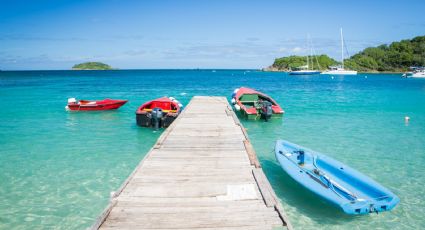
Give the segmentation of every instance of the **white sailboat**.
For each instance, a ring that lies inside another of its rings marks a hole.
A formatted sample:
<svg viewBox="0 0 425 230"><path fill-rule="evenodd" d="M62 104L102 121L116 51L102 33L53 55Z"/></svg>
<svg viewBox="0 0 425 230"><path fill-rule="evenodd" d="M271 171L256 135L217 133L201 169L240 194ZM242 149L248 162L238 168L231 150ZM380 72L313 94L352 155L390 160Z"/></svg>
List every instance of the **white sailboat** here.
<svg viewBox="0 0 425 230"><path fill-rule="evenodd" d="M308 35L307 43L308 43L310 51L310 54L306 56L307 61L307 65L296 68L296 70L293 70L288 73L291 75L311 75L318 74L322 73L318 70L314 70L313 67L314 67L313 58L314 57L316 58L317 64L319 67L319 64L317 60L317 56L314 56L313 57L312 50L313 50L312 43L310 40L310 36ZM310 67L310 61L311 63L311 70Z"/></svg>
<svg viewBox="0 0 425 230"><path fill-rule="evenodd" d="M341 61L342 65L340 66L330 66L328 71L323 72L320 74L335 75L357 75L357 71L352 70L348 70L344 69L344 42L342 28L341 29Z"/></svg>

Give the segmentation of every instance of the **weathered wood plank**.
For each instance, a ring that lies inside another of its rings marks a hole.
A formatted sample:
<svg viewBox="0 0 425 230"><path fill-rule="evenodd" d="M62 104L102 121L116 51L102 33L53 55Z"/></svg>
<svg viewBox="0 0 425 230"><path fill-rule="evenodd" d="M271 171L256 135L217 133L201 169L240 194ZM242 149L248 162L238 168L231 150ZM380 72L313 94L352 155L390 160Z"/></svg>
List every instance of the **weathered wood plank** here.
<svg viewBox="0 0 425 230"><path fill-rule="evenodd" d="M222 201L218 200L214 197L195 197L183 198L167 197L163 198L141 197L133 198L135 197L121 197L115 200L117 200L116 206L124 207L126 206L131 207L135 207L139 206L144 207L171 207L169 208L178 207L235 207L256 206L264 209L264 202L258 199L231 201Z"/></svg>
<svg viewBox="0 0 425 230"><path fill-rule="evenodd" d="M271 194L270 189L271 189L268 183L267 184L267 179L261 169L255 168L257 169L253 169L253 174L256 181L259 186L259 188L264 200L267 207L273 207L275 206L277 202L274 196Z"/></svg>
<svg viewBox="0 0 425 230"><path fill-rule="evenodd" d="M145 175L165 175L169 176L178 175L194 175L198 176L204 175L219 176L231 174L242 173L246 173L250 174L252 173L252 169L253 168L249 167L238 168L237 173L235 170L231 170L227 168L224 169L216 168L205 170L205 168L199 167L194 167L182 169L178 169L172 168L171 169L165 168L150 168L144 167L140 169L139 168L138 174L134 177L139 177Z"/></svg>
<svg viewBox="0 0 425 230"><path fill-rule="evenodd" d="M265 230L264 226L239 226L235 227L198 227L195 229L200 230ZM137 226L137 229L142 230L160 229L163 230L187 230L187 228L163 228L153 227ZM106 227L102 227L102 229L109 230L118 230L116 229L125 230L135 230L134 226L122 227L123 226L116 227L118 226L108 226ZM283 227L281 228L273 228L273 230L277 230L284 229Z"/></svg>
<svg viewBox="0 0 425 230"><path fill-rule="evenodd" d="M251 163L251 165L255 166L256 168L260 168L261 166L256 156L254 149L252 145L249 141L250 140L244 140L244 142L243 142L248 155L249 159Z"/></svg>

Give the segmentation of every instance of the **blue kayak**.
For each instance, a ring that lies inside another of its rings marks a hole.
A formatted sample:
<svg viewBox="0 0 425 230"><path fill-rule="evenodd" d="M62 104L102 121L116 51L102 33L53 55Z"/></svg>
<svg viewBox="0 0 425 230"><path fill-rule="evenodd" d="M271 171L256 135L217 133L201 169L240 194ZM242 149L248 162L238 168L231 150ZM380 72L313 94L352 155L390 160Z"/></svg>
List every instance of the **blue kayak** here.
<svg viewBox="0 0 425 230"><path fill-rule="evenodd" d="M279 162L282 168L295 180L306 188L310 190L326 200L339 207L347 214L366 214L368 213L388 211L394 208L399 203L399 198L393 193L370 178L338 161L319 153L286 141L278 140L275 147L276 158Z"/></svg>

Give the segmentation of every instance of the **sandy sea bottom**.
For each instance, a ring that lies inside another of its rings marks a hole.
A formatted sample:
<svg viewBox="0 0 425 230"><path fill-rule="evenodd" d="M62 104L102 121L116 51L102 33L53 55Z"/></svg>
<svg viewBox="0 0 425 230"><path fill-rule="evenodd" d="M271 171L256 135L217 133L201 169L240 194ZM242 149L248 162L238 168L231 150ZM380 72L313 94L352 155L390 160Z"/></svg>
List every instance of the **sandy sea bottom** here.
<svg viewBox="0 0 425 230"><path fill-rule="evenodd" d="M50 71L0 72L0 176L0 229L82 229L90 226L106 205L111 191L116 190L152 146L162 132L136 127L134 113L137 107L145 101L162 96L174 96L186 105L193 95L218 95L230 97L231 92L237 87L244 86L255 88L270 95L280 103L286 112L283 118L265 122L242 121L247 129L267 176L280 199L295 229L425 229L424 172L425 150L425 79L403 79L398 75L363 74L348 77L312 76L289 76L284 73L271 73L248 70L136 70L131 71ZM393 211L377 215L349 216L323 201L293 181L280 167L273 156L274 141L279 137L327 154L366 174L391 190L400 197L401 202ZM129 103L117 111L82 113L71 113L64 110L67 97L75 97L87 99L112 98L130 99ZM406 125L404 116L410 116L410 122Z"/></svg>

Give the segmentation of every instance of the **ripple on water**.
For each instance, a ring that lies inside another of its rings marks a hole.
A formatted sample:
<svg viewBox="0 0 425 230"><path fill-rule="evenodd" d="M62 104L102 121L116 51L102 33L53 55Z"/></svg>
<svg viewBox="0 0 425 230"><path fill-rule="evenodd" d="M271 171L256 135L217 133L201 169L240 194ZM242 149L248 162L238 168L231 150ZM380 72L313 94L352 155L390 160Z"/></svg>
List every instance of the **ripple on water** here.
<svg viewBox="0 0 425 230"><path fill-rule="evenodd" d="M65 71L39 72L0 72L0 98L2 102L0 113L0 229L83 229L89 227L107 204L111 191L116 190L154 143L161 133L135 126L134 112L144 101L163 96L173 96L186 105L193 95L216 95L229 97L235 88L242 86L253 87L270 95L282 105L286 113L282 119L273 120L267 123L243 121L265 172L296 229L425 229L425 201L420 198L425 196L424 158L425 140L425 99L425 81L406 80L390 75L367 74L367 80L363 77L336 77L332 80L329 76L301 77L291 77L283 73L228 71L181 71L118 71L89 73ZM402 201L393 211L377 215L349 216L318 198L286 175L274 159L273 149L276 138L283 138L327 154L361 171L396 193ZM93 99L110 97L129 99L128 103L117 111L101 113L70 113L63 110L68 97ZM407 127L403 121L406 114L412 118Z"/></svg>

